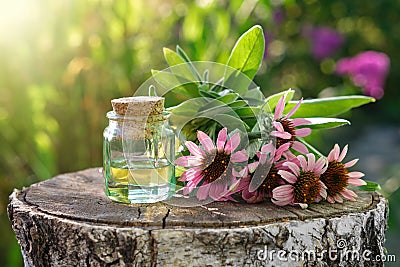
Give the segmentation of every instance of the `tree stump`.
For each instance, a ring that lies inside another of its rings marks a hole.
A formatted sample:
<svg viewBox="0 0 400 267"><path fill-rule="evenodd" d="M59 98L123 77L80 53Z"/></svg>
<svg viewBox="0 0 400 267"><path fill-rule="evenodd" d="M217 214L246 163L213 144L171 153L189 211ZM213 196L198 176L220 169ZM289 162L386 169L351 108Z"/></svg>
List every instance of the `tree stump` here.
<svg viewBox="0 0 400 267"><path fill-rule="evenodd" d="M387 200L377 193L358 192L359 198L354 202L347 201L343 204L330 204L326 202L311 205L305 210L295 207L278 207L269 202L257 204L245 204L229 202L216 202L203 206L188 208L170 206L164 203L132 205L115 203L108 199L103 192L103 180L100 168L96 168L73 173L63 174L12 193L8 210L9 217L22 250L25 266L287 266L380 266L384 263L375 260L384 253L384 237L388 213Z"/></svg>

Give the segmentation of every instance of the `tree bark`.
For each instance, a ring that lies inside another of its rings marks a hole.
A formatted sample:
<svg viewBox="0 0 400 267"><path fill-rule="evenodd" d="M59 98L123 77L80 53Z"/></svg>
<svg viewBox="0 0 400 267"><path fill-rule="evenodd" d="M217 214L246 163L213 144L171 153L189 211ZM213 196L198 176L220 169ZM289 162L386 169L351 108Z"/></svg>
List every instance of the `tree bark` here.
<svg viewBox="0 0 400 267"><path fill-rule="evenodd" d="M31 186L20 191L16 190L11 194L8 214L22 251L25 266L353 266L384 266L382 261L374 261L384 253L384 240L388 210L386 199L376 193L358 192L359 196L356 202L347 201L343 204L330 204L325 202L311 205L305 210L295 207L278 207L268 202L253 205L229 202L215 202L200 207L184 208L168 205L164 203L133 205L114 203L104 195L101 170L97 168L57 176L51 179Z"/></svg>

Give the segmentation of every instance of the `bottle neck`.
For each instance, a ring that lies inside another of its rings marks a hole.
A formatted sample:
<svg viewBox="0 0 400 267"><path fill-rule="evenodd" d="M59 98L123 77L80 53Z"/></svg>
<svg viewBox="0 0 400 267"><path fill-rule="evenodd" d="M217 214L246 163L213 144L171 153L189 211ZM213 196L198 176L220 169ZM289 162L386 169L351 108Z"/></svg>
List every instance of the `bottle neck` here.
<svg viewBox="0 0 400 267"><path fill-rule="evenodd" d="M162 114L147 116L122 116L117 114L113 111L107 112L107 117L109 120L109 127L122 129L125 136L129 136L129 138L136 139L151 139L160 133L162 127L166 121L169 115L166 111Z"/></svg>

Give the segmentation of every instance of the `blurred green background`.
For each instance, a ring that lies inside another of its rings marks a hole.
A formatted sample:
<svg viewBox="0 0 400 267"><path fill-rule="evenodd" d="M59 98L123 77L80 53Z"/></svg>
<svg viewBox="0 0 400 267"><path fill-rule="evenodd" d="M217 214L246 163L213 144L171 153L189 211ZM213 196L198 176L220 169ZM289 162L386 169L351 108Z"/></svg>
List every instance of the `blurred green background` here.
<svg viewBox="0 0 400 267"><path fill-rule="evenodd" d="M105 113L111 109L110 99L133 95L135 89L151 75L150 69L162 69L167 67L162 55L162 47L174 48L177 43L195 60L225 62L236 39L255 23L264 27L268 46L262 67L255 79L266 95L292 87L305 98L336 94L361 94L361 90L353 86L349 79L338 76L334 73L335 62L341 58L352 56L367 49L384 52L390 57L391 66L385 87L385 96L376 103L355 110L346 116L353 122L352 126L315 135L315 146L327 153L336 141L343 145L349 143L351 156L361 158L358 168L366 173L366 179L377 181L382 185L382 192L390 201L390 217L386 243L388 252L399 257L400 191L400 82L398 78L400 59L399 1L385 0L369 1L355 0L351 1L281 0L268 1L246 0L208 0L188 1L166 0L95 0L87 1L15 0L0 2L0 227L0 266L23 266L22 258L6 213L9 195L13 190L51 177L59 173L75 171L102 164L102 132L107 123ZM327 26L335 29L345 37L345 42L333 55L321 61L312 56L310 42L304 35L304 28L311 26Z"/></svg>

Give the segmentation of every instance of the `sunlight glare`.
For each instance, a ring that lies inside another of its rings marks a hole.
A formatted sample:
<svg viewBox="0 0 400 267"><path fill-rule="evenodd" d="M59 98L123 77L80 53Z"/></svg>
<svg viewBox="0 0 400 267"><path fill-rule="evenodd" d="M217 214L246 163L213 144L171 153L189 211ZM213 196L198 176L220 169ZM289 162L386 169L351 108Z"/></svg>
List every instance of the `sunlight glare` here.
<svg viewBox="0 0 400 267"><path fill-rule="evenodd" d="M13 43L22 39L31 30L34 25L40 18L39 10L40 4L37 0L14 0L12 1L0 1L0 42Z"/></svg>

